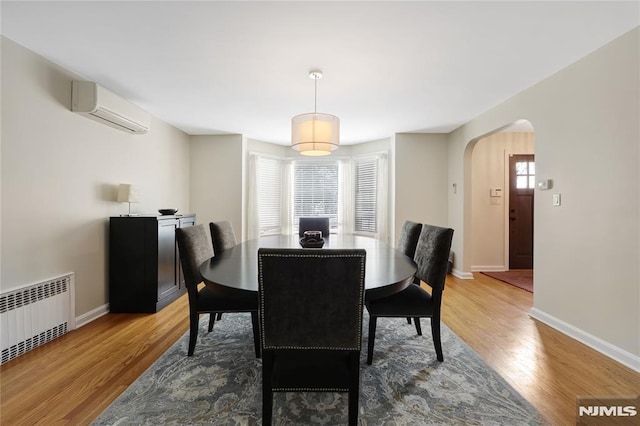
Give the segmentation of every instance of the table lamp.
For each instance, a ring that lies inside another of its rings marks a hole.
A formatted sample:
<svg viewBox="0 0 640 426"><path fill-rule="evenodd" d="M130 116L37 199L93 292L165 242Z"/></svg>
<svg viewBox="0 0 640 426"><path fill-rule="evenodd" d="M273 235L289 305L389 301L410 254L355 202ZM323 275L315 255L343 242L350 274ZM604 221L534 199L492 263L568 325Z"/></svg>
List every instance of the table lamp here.
<svg viewBox="0 0 640 426"><path fill-rule="evenodd" d="M131 203L137 203L141 202L140 188L131 184L120 184L118 190L117 202L125 202L129 203L129 211L128 215L122 215L125 216L135 216L138 214L131 214Z"/></svg>

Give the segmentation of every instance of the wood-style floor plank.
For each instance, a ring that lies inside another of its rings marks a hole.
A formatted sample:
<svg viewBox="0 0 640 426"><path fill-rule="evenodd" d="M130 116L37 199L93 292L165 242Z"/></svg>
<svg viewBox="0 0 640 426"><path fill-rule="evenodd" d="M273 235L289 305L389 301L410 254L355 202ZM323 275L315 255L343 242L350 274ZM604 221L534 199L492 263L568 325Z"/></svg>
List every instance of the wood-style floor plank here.
<svg viewBox="0 0 640 426"><path fill-rule="evenodd" d="M474 280L462 280L449 276L443 300L443 321L521 394L541 412L546 419L555 425L565 425L576 424L577 396L599 395L637 395L640 390L640 374L616 362L583 344L530 317L529 312L533 304L532 294L476 272Z"/></svg>
<svg viewBox="0 0 640 426"><path fill-rule="evenodd" d="M32 351L0 367L0 425L85 425L93 420L188 329L188 303L186 295L156 314L109 314L54 341ZM474 280L460 280L449 276L443 300L443 321L545 416L554 425L575 424L576 400L577 395L623 395L636 394L640 388L640 375L528 316L533 301L532 294L477 273Z"/></svg>
<svg viewBox="0 0 640 426"><path fill-rule="evenodd" d="M90 423L120 394L188 329L188 303L185 296L156 314L109 314L3 365L0 371L0 423L4 425L58 424L81 425Z"/></svg>

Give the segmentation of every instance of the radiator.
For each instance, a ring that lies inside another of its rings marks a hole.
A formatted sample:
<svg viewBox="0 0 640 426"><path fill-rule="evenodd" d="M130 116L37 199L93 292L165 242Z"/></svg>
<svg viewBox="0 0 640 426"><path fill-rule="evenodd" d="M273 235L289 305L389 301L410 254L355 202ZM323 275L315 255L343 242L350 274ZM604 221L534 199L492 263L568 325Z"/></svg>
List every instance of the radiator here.
<svg viewBox="0 0 640 426"><path fill-rule="evenodd" d="M2 364L63 335L75 328L74 274L70 273L65 275L20 288L0 293L0 336L2 352Z"/></svg>

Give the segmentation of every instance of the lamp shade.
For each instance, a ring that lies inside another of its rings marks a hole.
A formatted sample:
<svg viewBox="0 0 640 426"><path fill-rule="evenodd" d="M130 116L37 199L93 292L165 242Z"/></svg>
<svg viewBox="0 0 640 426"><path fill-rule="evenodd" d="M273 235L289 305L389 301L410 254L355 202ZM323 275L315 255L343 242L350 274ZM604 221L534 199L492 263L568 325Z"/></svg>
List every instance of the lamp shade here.
<svg viewBox="0 0 640 426"><path fill-rule="evenodd" d="M120 184L118 190L118 194L117 201L120 202L137 203L141 202L141 193L140 188L134 185L130 184Z"/></svg>
<svg viewBox="0 0 640 426"><path fill-rule="evenodd" d="M292 138L291 147L299 151L302 155L313 156L318 156L329 155L331 151L339 148L339 118L331 114L319 113L306 113L292 117Z"/></svg>

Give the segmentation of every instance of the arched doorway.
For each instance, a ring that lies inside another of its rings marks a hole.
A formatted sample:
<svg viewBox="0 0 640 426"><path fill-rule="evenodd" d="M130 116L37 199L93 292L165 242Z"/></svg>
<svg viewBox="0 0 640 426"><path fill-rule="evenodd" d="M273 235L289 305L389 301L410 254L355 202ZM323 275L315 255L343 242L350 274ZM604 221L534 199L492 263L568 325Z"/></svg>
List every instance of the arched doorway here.
<svg viewBox="0 0 640 426"><path fill-rule="evenodd" d="M525 120L520 120L472 141L466 149L471 150L465 172L469 177L470 196L465 201L470 203L469 221L471 242L469 248L471 272L477 273L481 272L494 273L517 270L522 271L518 275L532 274L533 266L533 211L535 180L535 134L532 124Z"/></svg>

